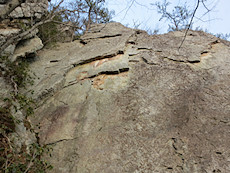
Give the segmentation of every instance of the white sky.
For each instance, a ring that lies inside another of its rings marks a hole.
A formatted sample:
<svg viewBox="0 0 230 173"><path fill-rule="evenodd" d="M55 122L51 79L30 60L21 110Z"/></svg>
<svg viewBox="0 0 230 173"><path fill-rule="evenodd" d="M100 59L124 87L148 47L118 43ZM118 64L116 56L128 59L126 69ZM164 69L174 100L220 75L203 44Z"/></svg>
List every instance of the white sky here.
<svg viewBox="0 0 230 173"><path fill-rule="evenodd" d="M131 5L132 0L107 0L106 4L109 10L115 10L115 15L113 19L115 21L120 22L125 25L132 27L136 24L141 24L138 28L147 30L148 29L154 30L159 28L161 33L167 32L168 26L164 20L159 22L160 15L157 12L155 7L150 5L150 3L154 3L158 0L137 0ZM206 0L207 7L211 9L214 5L215 7L213 10L201 19L207 22L202 22L197 19L194 19L194 28L200 26L204 29L208 29L209 32L216 33L230 33L230 12L229 14L230 8L230 0ZM183 5L186 0L167 0L172 3L172 7L176 5ZM188 4L192 9L196 7L197 0L187 0ZM205 10L201 5L195 17L201 17ZM159 0L157 1L163 2L163 0Z"/></svg>
<svg viewBox="0 0 230 173"><path fill-rule="evenodd" d="M167 32L168 28L168 24L163 20L159 22L160 16L157 12L155 7L149 4L154 3L157 1L163 2L163 0L136 0L132 5L133 0L106 0L106 6L110 10L115 10L115 16L113 17L113 21L119 22L129 27L134 27L134 25L140 24L139 29L148 30L148 29L153 31L155 29L159 29L161 34ZM202 20L207 22L200 21L195 17L194 22L193 28L200 26L203 30L207 29L210 32L214 34L219 33L230 34L230 0L206 0L206 4L209 9L213 10L203 17L202 16ZM198 0L167 0L171 3L171 7L178 5L182 5L186 2L188 3L187 5L193 9L194 9ZM201 17L205 10L201 4L196 14L196 17ZM61 1L59 0L52 0L53 3ZM64 2L73 1L75 0L64 0ZM214 5L216 8L212 9Z"/></svg>

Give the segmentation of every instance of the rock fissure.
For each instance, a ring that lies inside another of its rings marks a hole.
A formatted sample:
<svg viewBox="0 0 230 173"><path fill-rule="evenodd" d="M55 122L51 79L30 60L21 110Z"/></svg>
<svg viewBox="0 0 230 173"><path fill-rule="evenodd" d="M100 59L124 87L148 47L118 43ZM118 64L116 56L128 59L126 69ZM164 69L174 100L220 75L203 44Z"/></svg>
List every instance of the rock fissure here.
<svg viewBox="0 0 230 173"><path fill-rule="evenodd" d="M67 84L69 85L67 85L62 88L66 88L77 84L81 81L79 81L73 80L75 81L71 81ZM80 79L83 80L85 79Z"/></svg>
<svg viewBox="0 0 230 173"><path fill-rule="evenodd" d="M117 34L113 35L105 35L93 38L87 38L80 40L81 43L85 45L89 42L86 41L93 40L104 39L118 37L122 36L122 34Z"/></svg>
<svg viewBox="0 0 230 173"><path fill-rule="evenodd" d="M61 61L59 60L51 60L50 63L55 63Z"/></svg>
<svg viewBox="0 0 230 173"><path fill-rule="evenodd" d="M145 58L143 57L141 57L143 61L144 62L149 65L161 65L156 63L151 62L147 62L149 61Z"/></svg>
<svg viewBox="0 0 230 173"><path fill-rule="evenodd" d="M173 58L165 57L162 58L165 59L175 62L182 63L186 63L186 61L178 59L178 60Z"/></svg>
<svg viewBox="0 0 230 173"><path fill-rule="evenodd" d="M108 58L109 59L114 57L118 55L123 55L124 53L124 52L120 50L115 53L107 55L102 56L98 56L90 59L84 60L81 62L77 64L73 64L74 67L80 66L86 64L99 60L100 60Z"/></svg>
<svg viewBox="0 0 230 173"><path fill-rule="evenodd" d="M166 59L174 62L183 63L188 64L186 63L195 64L200 63L200 60L188 60L176 59L167 57L163 57L163 59Z"/></svg>
<svg viewBox="0 0 230 173"><path fill-rule="evenodd" d="M100 72L97 74L81 79L83 80L88 79L92 79L98 76L103 75L116 75L130 71L129 70L129 68L121 68L123 69L119 69L116 71L104 71Z"/></svg>
<svg viewBox="0 0 230 173"><path fill-rule="evenodd" d="M123 35L121 34L117 34L113 35L107 35L96 38L96 39L100 38L104 39L105 38L118 37Z"/></svg>
<svg viewBox="0 0 230 173"><path fill-rule="evenodd" d="M47 145L53 145L63 142L76 140L78 138L76 137L74 138L64 139L60 139L60 140L53 142L45 144Z"/></svg>
<svg viewBox="0 0 230 173"><path fill-rule="evenodd" d="M184 153L184 149L183 147L184 143L181 139L173 138L172 139L172 146L176 155L181 159L181 163L182 164L175 166L181 169L182 171L184 170L185 160L183 155ZM180 147L180 148L178 147L179 145Z"/></svg>
<svg viewBox="0 0 230 173"><path fill-rule="evenodd" d="M93 79L99 76L105 75L108 76L115 76L120 74L125 73L129 71L129 68L123 68L113 71L102 71L96 74L89 76L85 76L87 77L82 78L79 80L77 80L69 81L68 85L64 86L64 88L69 87L73 85L75 85L82 81L89 79Z"/></svg>
<svg viewBox="0 0 230 173"><path fill-rule="evenodd" d="M153 51L152 50L154 49L151 48L139 47L136 49L140 51L141 50Z"/></svg>

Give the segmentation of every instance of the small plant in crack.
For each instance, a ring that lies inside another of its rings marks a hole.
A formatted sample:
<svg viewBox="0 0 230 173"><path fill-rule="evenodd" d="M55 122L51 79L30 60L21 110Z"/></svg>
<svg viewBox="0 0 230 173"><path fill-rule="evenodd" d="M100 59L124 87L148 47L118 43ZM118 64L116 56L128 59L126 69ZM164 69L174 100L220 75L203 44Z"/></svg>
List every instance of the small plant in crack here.
<svg viewBox="0 0 230 173"><path fill-rule="evenodd" d="M6 82L10 84L14 87L14 90L18 91L18 88L27 88L25 87L29 85L33 85L33 83L35 78L35 74L32 74L30 70L29 69L29 64L27 61L23 61L22 59L15 61L14 62L10 61L8 57L1 57L0 60L0 65L1 63L0 69L1 67L1 72L0 76L3 76Z"/></svg>

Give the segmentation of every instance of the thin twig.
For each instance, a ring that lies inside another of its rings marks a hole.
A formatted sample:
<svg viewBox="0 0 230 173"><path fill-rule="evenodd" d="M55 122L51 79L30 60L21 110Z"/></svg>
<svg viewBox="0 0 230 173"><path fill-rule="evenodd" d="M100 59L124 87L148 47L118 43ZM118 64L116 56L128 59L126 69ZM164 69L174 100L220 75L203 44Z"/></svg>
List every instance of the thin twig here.
<svg viewBox="0 0 230 173"><path fill-rule="evenodd" d="M198 0L196 7L197 8L195 8L193 13L189 24L187 29L186 30L185 34L181 43L178 49L179 50L182 46L185 40L189 30L192 24L193 19L198 8L200 3L200 0Z"/></svg>
<svg viewBox="0 0 230 173"><path fill-rule="evenodd" d="M5 162L5 170L7 170L9 164L10 165L12 163L12 159L11 161L8 161L8 159L7 154L8 156L7 150L5 150L6 161ZM8 135L6 135L3 133L2 132L3 135L7 140L9 146L11 150L9 151L13 151L13 148L10 143L11 143L9 138L6 136ZM7 148L7 147L6 146L6 148Z"/></svg>
<svg viewBox="0 0 230 173"><path fill-rule="evenodd" d="M202 0L202 3L205 8L206 8L207 12L212 11L209 9L208 8L204 2L204 0Z"/></svg>
<svg viewBox="0 0 230 173"><path fill-rule="evenodd" d="M69 24L62 22L54 20L50 21L58 24L61 24L67 26L69 26L73 28L81 29L83 29L78 26L75 26L71 24Z"/></svg>
<svg viewBox="0 0 230 173"><path fill-rule="evenodd" d="M130 5L128 7L122 20L124 20L124 19L126 16L128 12L132 6L134 4L135 0L132 0Z"/></svg>
<svg viewBox="0 0 230 173"><path fill-rule="evenodd" d="M14 89L15 97L18 93L18 86L14 79L14 76L13 76L10 78Z"/></svg>
<svg viewBox="0 0 230 173"><path fill-rule="evenodd" d="M23 172L26 173L27 173L33 164L34 159L37 157L36 153L36 149L33 153L33 155L25 171Z"/></svg>

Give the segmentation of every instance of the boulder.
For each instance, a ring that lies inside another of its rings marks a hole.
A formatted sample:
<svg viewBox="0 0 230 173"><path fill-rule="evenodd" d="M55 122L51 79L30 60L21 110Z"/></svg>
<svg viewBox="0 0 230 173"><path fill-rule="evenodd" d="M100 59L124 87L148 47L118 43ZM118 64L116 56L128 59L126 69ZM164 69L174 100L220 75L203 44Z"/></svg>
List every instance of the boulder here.
<svg viewBox="0 0 230 173"><path fill-rule="evenodd" d="M229 148L230 142L230 65L230 46L223 41L207 33L195 31L189 31L184 43L179 50L184 33L180 31L159 35L150 36L144 31L127 28L118 23L95 25L79 40L69 43L62 43L52 49L39 51L37 60L31 64L31 69L40 78L35 80L35 85L30 88L34 90L34 97L37 101L38 106L35 111L35 116L31 118L34 126L40 126L36 130L39 134L40 143L53 146L52 157L45 158L55 167L51 172L60 173L66 172L71 173L102 172L108 173L129 172L149 172L176 173L230 172L230 152Z"/></svg>

